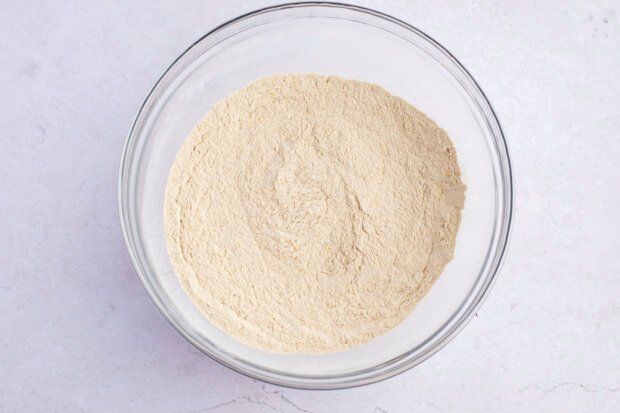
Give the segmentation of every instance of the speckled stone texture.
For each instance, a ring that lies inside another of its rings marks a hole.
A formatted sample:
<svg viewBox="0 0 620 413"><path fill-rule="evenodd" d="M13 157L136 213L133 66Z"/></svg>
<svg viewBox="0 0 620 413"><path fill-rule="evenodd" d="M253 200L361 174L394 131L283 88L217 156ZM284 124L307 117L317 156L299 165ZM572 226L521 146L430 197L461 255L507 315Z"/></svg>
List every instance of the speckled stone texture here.
<svg viewBox="0 0 620 413"><path fill-rule="evenodd" d="M357 389L321 392L291 390L257 382L217 364L189 345L159 314L138 282L123 246L116 205L118 165L125 137L135 113L152 84L175 57L201 35L232 17L275 2L251 1L131 1L90 2L71 0L60 2L3 2L0 14L0 239L0 411L296 412L311 412L560 411L564 412L615 411L620 404L620 359L616 353L620 338L620 228L620 138L620 4L616 1L463 2L459 1L356 1L411 22L447 47L471 71L495 107L509 142L516 180L516 217L509 255L493 291L472 322L451 343L423 364L391 380Z"/></svg>

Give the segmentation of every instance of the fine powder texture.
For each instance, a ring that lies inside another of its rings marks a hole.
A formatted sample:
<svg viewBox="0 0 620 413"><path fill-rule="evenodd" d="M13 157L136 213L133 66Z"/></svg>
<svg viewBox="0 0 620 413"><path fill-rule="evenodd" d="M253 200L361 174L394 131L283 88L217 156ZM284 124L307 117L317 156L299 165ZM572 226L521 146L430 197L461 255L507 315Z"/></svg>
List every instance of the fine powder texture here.
<svg viewBox="0 0 620 413"><path fill-rule="evenodd" d="M215 326L246 344L272 352L316 354L343 350L366 342L390 330L403 320L430 288L452 257L466 188L461 181L455 150L447 134L422 112L377 85L320 75L279 75L258 80L220 102L198 123L183 145L170 172L165 201L165 227L168 249L175 272L192 301Z"/></svg>

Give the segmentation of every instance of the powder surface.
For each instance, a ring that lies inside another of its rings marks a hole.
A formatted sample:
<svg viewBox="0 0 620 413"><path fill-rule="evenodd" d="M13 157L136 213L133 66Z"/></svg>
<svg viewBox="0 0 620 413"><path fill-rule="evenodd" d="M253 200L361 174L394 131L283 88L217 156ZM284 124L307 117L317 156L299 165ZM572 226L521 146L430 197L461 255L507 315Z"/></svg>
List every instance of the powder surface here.
<svg viewBox="0 0 620 413"><path fill-rule="evenodd" d="M198 123L183 145L170 172L165 201L165 228L168 249L175 272L192 301L215 326L246 344L272 352L314 354L344 350L366 342L390 330L403 320L430 288L452 257L466 187L461 182L455 150L447 134L430 119L405 101L372 84L317 75L281 75L260 79L221 101Z"/></svg>

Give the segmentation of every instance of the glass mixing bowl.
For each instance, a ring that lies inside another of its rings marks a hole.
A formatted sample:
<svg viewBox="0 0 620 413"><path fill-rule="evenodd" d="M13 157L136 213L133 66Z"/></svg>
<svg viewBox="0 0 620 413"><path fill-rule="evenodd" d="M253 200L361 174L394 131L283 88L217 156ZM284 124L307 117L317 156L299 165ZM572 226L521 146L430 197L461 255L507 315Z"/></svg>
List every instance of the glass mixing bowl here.
<svg viewBox="0 0 620 413"><path fill-rule="evenodd" d="M472 77L452 55L430 37L406 23L375 11L353 6L320 2L288 4L260 10L240 17L217 28L199 40L177 58L156 83L140 109L128 137L121 164L119 201L122 227L126 244L137 274L154 303L173 326L192 344L219 362L247 375L276 384L302 388L339 388L371 383L394 375L414 366L436 352L452 338L472 316L489 290L497 274L508 240L513 203L511 169L506 144L498 121L487 99ZM422 110L447 131L456 148L463 179L468 188L454 256L436 283L407 319L393 330L361 346L338 353L322 355L279 355L252 348L233 339L213 326L194 306L183 290L170 264L166 249L163 222L164 191L169 171L179 147L197 122L220 100L258 78L278 73L312 73L327 74L379 84Z"/></svg>

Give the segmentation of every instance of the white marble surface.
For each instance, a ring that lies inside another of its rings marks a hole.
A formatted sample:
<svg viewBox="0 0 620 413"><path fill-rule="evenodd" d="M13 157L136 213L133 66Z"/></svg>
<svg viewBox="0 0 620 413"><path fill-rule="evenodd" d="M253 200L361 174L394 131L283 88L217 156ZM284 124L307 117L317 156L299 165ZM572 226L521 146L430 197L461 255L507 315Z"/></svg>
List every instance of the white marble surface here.
<svg viewBox="0 0 620 413"><path fill-rule="evenodd" d="M287 389L257 382L219 365L190 346L165 320L150 302L134 274L122 242L116 205L118 163L126 133L145 94L167 65L195 39L222 22L273 1L2 1L0 7L0 374L0 411L303 412L561 411L565 412L620 411L620 255L620 3L616 1L368 1L358 2L409 21L442 42L471 71L493 103L504 128L514 162L517 195L516 218L508 259L491 295L470 324L446 348L416 368L384 382L350 390L314 392Z"/></svg>

